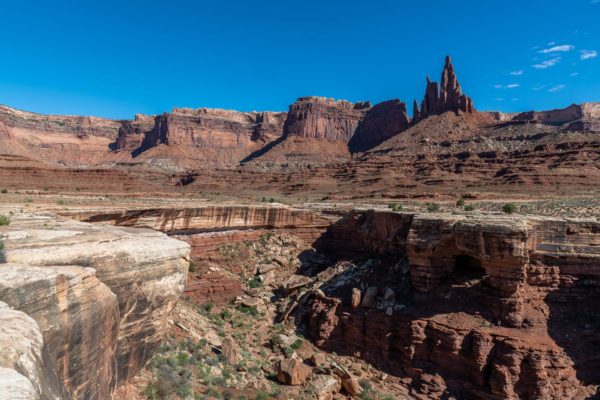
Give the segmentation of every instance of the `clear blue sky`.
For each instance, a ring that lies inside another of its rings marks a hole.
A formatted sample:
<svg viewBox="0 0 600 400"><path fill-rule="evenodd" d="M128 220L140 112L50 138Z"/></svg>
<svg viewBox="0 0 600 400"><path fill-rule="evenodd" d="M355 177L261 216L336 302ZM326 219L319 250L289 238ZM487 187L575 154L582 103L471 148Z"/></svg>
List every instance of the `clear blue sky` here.
<svg viewBox="0 0 600 400"><path fill-rule="evenodd" d="M14 1L2 0L0 18L0 103L35 112L130 118L136 113L157 114L174 107L213 107L246 110L283 110L299 96L314 95L376 102L397 97L409 103L423 95L426 74L438 81L445 54L452 55L462 87L474 100L477 108L510 111L562 107L574 102L600 101L600 5L600 0L512 0L426 1L422 0L356 1L279 1L267 0L245 1L123 1Z"/></svg>

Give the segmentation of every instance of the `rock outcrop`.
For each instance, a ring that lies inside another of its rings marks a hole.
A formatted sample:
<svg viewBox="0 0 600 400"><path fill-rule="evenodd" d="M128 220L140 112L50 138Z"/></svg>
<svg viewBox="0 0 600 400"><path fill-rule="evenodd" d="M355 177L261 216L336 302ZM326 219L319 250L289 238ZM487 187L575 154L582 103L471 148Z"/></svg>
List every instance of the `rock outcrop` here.
<svg viewBox="0 0 600 400"><path fill-rule="evenodd" d="M335 249L338 256L359 260L367 253L372 259L336 277L321 287L322 292L314 294L308 310L308 325L318 345L338 352L357 353L391 373L411 378L412 395L437 398L447 396L493 398L583 398L595 392L600 377L595 366L600 362L600 353L594 350L599 337L595 330L600 294L600 222L584 220L494 215L405 214L371 211L351 213L332 226L320 243L323 249ZM362 285L375 298L370 304L356 307L356 285Z"/></svg>
<svg viewBox="0 0 600 400"><path fill-rule="evenodd" d="M406 105L398 99L394 99L377 104L368 110L365 115L359 123L356 131L349 142L349 148L351 152L362 152L370 149L376 146L395 135L407 129L410 125L410 121L407 114Z"/></svg>
<svg viewBox="0 0 600 400"><path fill-rule="evenodd" d="M473 101L467 96L462 93L461 87L458 81L451 61L450 56L446 56L445 65L441 77L441 84L439 87L437 82L432 82L428 77L424 98L421 104L421 108L413 117L413 124L432 115L438 115L450 111L457 113L460 112L472 113L476 110L473 105Z"/></svg>
<svg viewBox="0 0 600 400"><path fill-rule="evenodd" d="M134 150L136 155L161 144L176 146L185 146L195 148L240 148L249 147L256 142L268 142L282 135L286 113L266 112L255 112L247 113L228 110L202 108L198 109L176 108L170 113L166 113L152 118L144 116L137 117L133 122L125 124L119 132L117 143L117 150L132 148L132 143L139 143Z"/></svg>
<svg viewBox="0 0 600 400"><path fill-rule="evenodd" d="M122 226L142 228L149 228L171 234L184 234L191 235L196 233L269 229L286 230L293 230L296 236L310 241L316 239L330 224L331 220L317 213L302 209L283 206L278 206L208 205L194 208L165 208L113 211L62 212L62 214L85 222L108 223ZM226 240L231 237L223 236Z"/></svg>
<svg viewBox="0 0 600 400"><path fill-rule="evenodd" d="M57 374L56 362L49 356L47 344L46 346L38 323L25 313L11 308L5 303L0 301L0 398L9 400L16 399L40 400L53 399L67 399L69 395L64 389L63 385Z"/></svg>
<svg viewBox="0 0 600 400"><path fill-rule="evenodd" d="M300 97L294 104L290 105L284 127L284 135L287 137L296 137L321 139L333 142L348 142L353 135L361 119L370 105L367 103L360 103L354 104L344 100L337 100L320 97Z"/></svg>
<svg viewBox="0 0 600 400"><path fill-rule="evenodd" d="M162 233L117 227L99 226L76 222L49 215L14 214L10 226L0 228L0 234L4 236L4 256L6 263L0 267L0 300L35 320L43 337L43 346L30 334L30 348L45 352L50 356L45 359L36 356L35 364L28 367L49 374L45 377L12 365L15 371L28 378L37 393L42 379L52 381L55 373L61 385L53 398L66 398L59 393L64 389L71 398L107 399L117 386L131 379L152 355L165 334L168 316L184 289L190 249L186 243L169 238ZM0 343L5 339L0 329Z"/></svg>

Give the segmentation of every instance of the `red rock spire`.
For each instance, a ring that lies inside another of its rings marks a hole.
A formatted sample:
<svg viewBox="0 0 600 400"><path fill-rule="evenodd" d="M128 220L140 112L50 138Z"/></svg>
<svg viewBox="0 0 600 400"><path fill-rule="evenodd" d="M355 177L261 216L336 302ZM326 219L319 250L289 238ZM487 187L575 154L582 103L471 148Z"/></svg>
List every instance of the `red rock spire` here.
<svg viewBox="0 0 600 400"><path fill-rule="evenodd" d="M473 113L475 111L472 100L467 96L462 94L462 90L453 67L450 56L446 56L444 68L441 75L441 84L438 88L437 82L431 82L428 76L424 98L422 102L420 111L414 112L413 119L413 124L429 116L441 114L448 111Z"/></svg>

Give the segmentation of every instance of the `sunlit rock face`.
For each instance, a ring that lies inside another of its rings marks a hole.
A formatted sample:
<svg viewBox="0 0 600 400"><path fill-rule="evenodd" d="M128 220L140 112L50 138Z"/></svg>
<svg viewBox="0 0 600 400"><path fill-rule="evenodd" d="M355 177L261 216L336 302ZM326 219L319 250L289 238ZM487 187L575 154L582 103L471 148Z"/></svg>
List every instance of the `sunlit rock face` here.
<svg viewBox="0 0 600 400"><path fill-rule="evenodd" d="M6 263L0 267L0 299L11 307L26 314L36 322L43 337L42 347L47 353L49 362L56 367L55 373L65 391L73 398L105 399L118 386L133 377L152 355L166 332L167 318L183 291L187 272L190 248L187 244L155 231L106 226L96 226L64 219L50 215L15 214L9 227L2 227L0 232L4 237L4 256Z"/></svg>

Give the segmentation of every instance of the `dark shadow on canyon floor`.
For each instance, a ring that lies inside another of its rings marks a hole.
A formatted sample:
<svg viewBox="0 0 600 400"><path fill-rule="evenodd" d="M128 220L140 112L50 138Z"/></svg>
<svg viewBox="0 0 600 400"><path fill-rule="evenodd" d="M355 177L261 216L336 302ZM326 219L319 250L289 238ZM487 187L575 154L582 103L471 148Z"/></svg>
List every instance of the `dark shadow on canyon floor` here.
<svg viewBox="0 0 600 400"><path fill-rule="evenodd" d="M548 333L570 358L574 364L577 378L586 385L600 385L600 283L596 277L580 277L570 288L562 287L548 294L545 300L550 310L548 322ZM600 399L600 393L591 398Z"/></svg>

